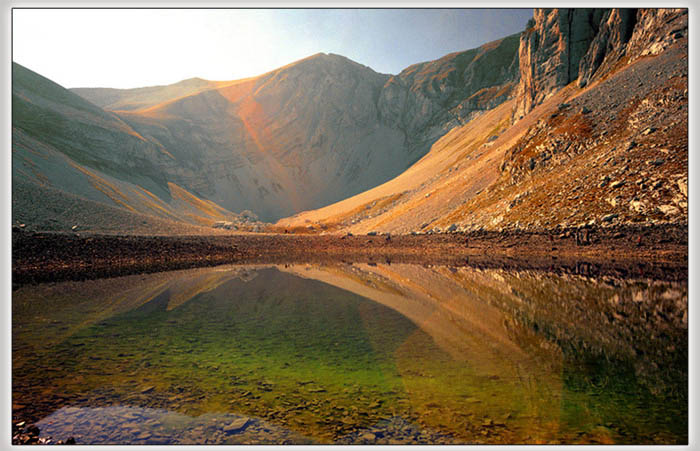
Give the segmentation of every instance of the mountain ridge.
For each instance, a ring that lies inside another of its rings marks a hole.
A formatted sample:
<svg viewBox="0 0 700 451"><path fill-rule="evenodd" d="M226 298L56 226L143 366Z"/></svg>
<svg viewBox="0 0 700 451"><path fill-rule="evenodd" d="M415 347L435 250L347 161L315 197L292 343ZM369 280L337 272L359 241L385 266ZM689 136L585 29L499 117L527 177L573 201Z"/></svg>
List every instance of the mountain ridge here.
<svg viewBox="0 0 700 451"><path fill-rule="evenodd" d="M252 210L268 222L278 220L277 229L416 233L481 229L569 227L592 215L606 226L629 221L687 221L687 131L687 9L548 9L536 10L526 30L466 51L450 53L436 60L413 64L396 75L382 74L340 55L317 53L261 75L240 80L215 81L193 78L170 85L122 90L65 90L54 83L33 83L18 77L13 89L13 178L24 179L139 213L158 214L186 223L210 226L222 221L240 222L256 215L232 213ZM631 167L656 185L653 192L632 191ZM75 182L48 173L49 168L62 167L58 174L79 174ZM611 143L613 138L636 150L633 158ZM561 195L568 190L584 188L597 196ZM613 195L605 191L606 185L626 186ZM585 170L605 181L593 185ZM557 204L546 213L535 210ZM664 117L674 128L659 122ZM576 177L574 186L566 177Z"/></svg>
<svg viewBox="0 0 700 451"><path fill-rule="evenodd" d="M468 89L456 89L457 79L442 76L439 68L423 78L423 85L402 81L404 88L412 90L404 98L419 98L431 111L401 113L411 105L397 105L391 96L381 97L388 81L402 77L377 73L370 68L340 55L318 53L255 77L239 80L211 82L188 92L161 86L159 92L127 90L121 104L112 102L108 108L138 133L162 147L173 159L162 161L160 168L165 177L199 196L212 200L231 211L252 210L268 221L312 207L322 206L363 191L396 176L426 153L432 143L459 122L465 122L493 104L505 100L512 90L504 90L497 99L471 99L468 114L463 110L445 114L433 114L447 100L431 95L430 82L452 92L451 102L457 107L461 99L475 94ZM74 90L90 100L106 105L99 91ZM516 52L512 36L496 41L496 47L505 40L511 44L506 63L511 65ZM400 125L394 114L412 117L410 126ZM465 51L480 55L489 53L489 43L484 48ZM450 59L466 52L456 52L443 58Z"/></svg>

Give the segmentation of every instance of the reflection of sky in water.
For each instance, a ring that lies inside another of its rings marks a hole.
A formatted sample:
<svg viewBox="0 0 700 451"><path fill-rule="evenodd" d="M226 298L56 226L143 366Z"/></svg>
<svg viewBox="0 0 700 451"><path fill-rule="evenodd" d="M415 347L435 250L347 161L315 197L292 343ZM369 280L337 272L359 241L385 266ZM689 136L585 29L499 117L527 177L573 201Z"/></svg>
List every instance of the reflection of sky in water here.
<svg viewBox="0 0 700 451"><path fill-rule="evenodd" d="M83 443L299 443L305 440L341 443L680 443L687 440L687 292L684 284L647 281L603 280L538 273L406 265L344 265L323 267L298 265L278 267L220 267L93 281L24 287L13 294L13 411L24 416L42 418L41 433L61 440L80 431ZM222 431L238 414L252 419L244 431ZM127 429L139 415L139 428L158 421L169 428Z"/></svg>

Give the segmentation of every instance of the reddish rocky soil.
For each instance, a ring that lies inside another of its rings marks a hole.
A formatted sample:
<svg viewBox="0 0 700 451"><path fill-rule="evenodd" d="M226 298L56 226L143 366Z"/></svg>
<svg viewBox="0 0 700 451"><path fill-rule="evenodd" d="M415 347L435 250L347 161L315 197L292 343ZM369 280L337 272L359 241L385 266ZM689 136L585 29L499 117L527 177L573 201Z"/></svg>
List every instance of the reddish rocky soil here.
<svg viewBox="0 0 700 451"><path fill-rule="evenodd" d="M688 242L687 228L678 226L638 227L623 226L616 228L568 229L539 234L522 232L482 232L422 235L306 235L284 234L240 234L224 236L126 236L27 232L15 229L12 236L13 288L33 283L88 279L233 263L328 263L335 262L443 264L457 266L498 267L560 271L597 275L639 276L683 280L687 278Z"/></svg>

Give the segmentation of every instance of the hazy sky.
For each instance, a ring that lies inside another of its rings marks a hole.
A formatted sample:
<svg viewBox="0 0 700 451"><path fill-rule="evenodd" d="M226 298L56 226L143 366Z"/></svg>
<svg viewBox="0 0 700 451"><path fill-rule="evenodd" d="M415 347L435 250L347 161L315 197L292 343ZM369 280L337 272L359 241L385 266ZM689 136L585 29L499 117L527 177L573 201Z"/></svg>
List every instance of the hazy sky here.
<svg viewBox="0 0 700 451"><path fill-rule="evenodd" d="M192 76L213 80L231 80L257 75L319 52L337 53L381 72L394 74L414 63L438 58L450 52L469 49L523 30L532 13L530 9L190 9L13 9L13 60L66 87L105 87L128 88L172 83Z"/></svg>

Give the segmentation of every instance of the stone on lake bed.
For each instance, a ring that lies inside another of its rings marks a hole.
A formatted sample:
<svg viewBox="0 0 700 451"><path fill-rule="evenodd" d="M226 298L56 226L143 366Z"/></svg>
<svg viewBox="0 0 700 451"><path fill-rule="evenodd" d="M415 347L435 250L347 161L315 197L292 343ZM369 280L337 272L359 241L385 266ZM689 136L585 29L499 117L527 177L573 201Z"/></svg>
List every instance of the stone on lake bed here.
<svg viewBox="0 0 700 451"><path fill-rule="evenodd" d="M241 418L234 420L227 425L223 427L223 431L227 433L234 433L239 432L245 429L248 425L250 420L246 417L241 417Z"/></svg>

